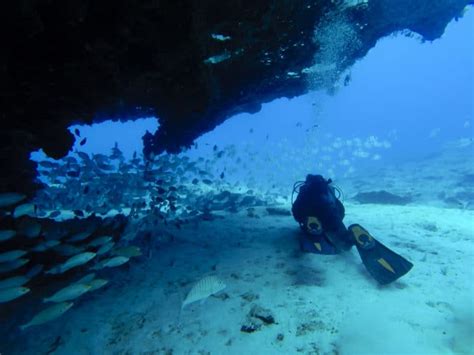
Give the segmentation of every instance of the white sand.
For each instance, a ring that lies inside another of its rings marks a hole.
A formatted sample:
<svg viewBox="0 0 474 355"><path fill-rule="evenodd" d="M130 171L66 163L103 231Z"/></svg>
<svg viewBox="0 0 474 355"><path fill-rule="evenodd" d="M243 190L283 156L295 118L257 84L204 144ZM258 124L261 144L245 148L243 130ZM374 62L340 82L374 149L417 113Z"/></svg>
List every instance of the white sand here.
<svg viewBox="0 0 474 355"><path fill-rule="evenodd" d="M30 330L16 337L18 341L10 347L12 353L43 353L52 349L52 344L61 336L55 354L338 354L434 354L473 353L474 315L474 211L420 206L346 205L346 225L356 222L362 224L379 240L416 264L411 272L389 286L379 287L366 272L355 249L343 255L327 256L300 253L297 241L299 230L292 217L268 216L264 209L256 209L260 219L247 217L245 213L231 214L211 222L202 222L198 226L184 225L182 230L172 229L177 241L153 251L151 259L143 258L132 261L131 266L101 273L101 277L113 277L109 285L95 293L85 296L59 320ZM229 298L210 297L204 304L197 303L187 306L180 315L181 301L194 282L209 274L218 275L229 286L218 295L227 294ZM251 334L241 332L240 328L253 303L272 311L277 324L265 326ZM259 298L248 302L240 297L249 291ZM283 340L277 340L277 334L283 334Z"/></svg>

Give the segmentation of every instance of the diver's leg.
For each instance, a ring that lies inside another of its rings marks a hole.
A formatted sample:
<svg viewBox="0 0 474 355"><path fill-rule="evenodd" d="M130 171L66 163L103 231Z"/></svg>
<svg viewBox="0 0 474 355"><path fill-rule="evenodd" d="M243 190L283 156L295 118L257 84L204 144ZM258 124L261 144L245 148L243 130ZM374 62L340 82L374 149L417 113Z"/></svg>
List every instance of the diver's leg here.
<svg viewBox="0 0 474 355"><path fill-rule="evenodd" d="M355 240L353 234L346 228L342 222L334 229L326 232L328 238L333 245L338 249L342 251L347 251L351 249L354 244L355 246Z"/></svg>
<svg viewBox="0 0 474 355"><path fill-rule="evenodd" d="M300 244L300 248L302 252L307 252L311 253L329 255L333 255L341 252L325 238L324 235L316 236L306 234L302 234L299 240Z"/></svg>

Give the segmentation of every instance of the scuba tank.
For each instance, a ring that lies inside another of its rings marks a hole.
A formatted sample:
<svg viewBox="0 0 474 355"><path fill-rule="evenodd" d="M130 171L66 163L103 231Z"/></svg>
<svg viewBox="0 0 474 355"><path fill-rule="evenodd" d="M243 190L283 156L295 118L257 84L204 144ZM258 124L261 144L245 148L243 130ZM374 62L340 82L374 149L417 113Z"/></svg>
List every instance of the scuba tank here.
<svg viewBox="0 0 474 355"><path fill-rule="evenodd" d="M345 212L344 207L336 195L336 190L340 195L340 190L331 185L333 181L330 179L326 180L322 175L313 175L309 174L304 182L295 182L292 195L292 212L295 219L300 225L304 223L308 216L312 216L317 217L320 221L324 230L336 230L344 218ZM295 192L297 195L296 200L293 201Z"/></svg>
<svg viewBox="0 0 474 355"><path fill-rule="evenodd" d="M295 219L303 230L310 235L319 235L323 236L339 250L347 250L351 248L353 244L352 237L342 222L345 214L345 210L343 205L336 194L337 191L341 197L340 190L334 187L331 179L326 179L320 175L314 175L308 174L305 181L295 182L292 197L292 213ZM298 195L293 202L295 192Z"/></svg>

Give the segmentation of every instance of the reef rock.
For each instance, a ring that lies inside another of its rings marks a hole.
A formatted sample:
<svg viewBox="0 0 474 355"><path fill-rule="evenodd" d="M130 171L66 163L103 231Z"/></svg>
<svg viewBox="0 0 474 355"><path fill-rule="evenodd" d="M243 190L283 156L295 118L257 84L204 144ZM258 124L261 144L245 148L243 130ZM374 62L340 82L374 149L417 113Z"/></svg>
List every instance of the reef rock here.
<svg viewBox="0 0 474 355"><path fill-rule="evenodd" d="M0 132L1 177L0 192L16 191L31 194L35 189L36 164L28 160L30 152L42 148L50 157L60 158L67 154L74 142L74 137L66 130L70 125L95 123L108 119L128 119L156 115L161 122L159 132L144 136L144 152L147 156L164 151L176 152L235 113L259 111L262 103L281 97L291 97L303 94L310 89L331 88L343 71L368 52L380 38L397 31L407 30L418 33L426 40L433 40L441 36L448 22L461 14L463 8L473 0L373 0L269 1L206 0L198 2L176 1L116 1L108 0L94 1L72 0L60 1L32 0L14 1L3 1L0 10L4 34L0 58L1 72L2 128Z"/></svg>

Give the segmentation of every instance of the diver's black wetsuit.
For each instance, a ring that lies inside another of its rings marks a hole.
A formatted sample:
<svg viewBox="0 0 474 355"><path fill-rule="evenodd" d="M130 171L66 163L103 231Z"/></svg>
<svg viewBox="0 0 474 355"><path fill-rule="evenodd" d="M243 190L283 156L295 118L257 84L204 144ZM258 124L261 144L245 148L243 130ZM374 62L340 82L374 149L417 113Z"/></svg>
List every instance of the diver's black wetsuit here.
<svg viewBox="0 0 474 355"><path fill-rule="evenodd" d="M363 263L370 274L380 284L387 284L396 280L411 270L413 264L378 241L364 228L358 224L353 224L346 228L342 221L345 213L344 207L335 194L335 189L331 184L331 180L326 180L320 175L307 175L306 180L295 184L293 192L298 192L298 195L292 206L292 212L295 219L300 225L303 231L300 238L300 246L302 251L320 254L336 254L350 249L355 245Z"/></svg>
<svg viewBox="0 0 474 355"><path fill-rule="evenodd" d="M349 250L354 244L354 239L351 233L347 230L342 221L345 214L345 210L343 205L335 195L334 189L331 185L331 179L327 180L320 175L307 175L305 182L300 184L297 198L294 202L292 208L292 212L295 219L298 222L305 233L300 240L300 247L305 251L326 254L335 254L345 250ZM322 247L319 251L314 243L318 243Z"/></svg>

